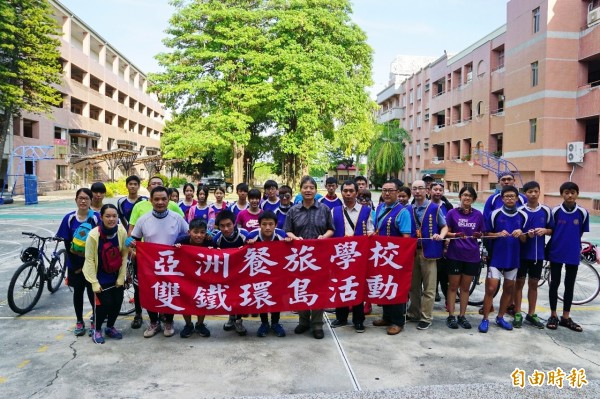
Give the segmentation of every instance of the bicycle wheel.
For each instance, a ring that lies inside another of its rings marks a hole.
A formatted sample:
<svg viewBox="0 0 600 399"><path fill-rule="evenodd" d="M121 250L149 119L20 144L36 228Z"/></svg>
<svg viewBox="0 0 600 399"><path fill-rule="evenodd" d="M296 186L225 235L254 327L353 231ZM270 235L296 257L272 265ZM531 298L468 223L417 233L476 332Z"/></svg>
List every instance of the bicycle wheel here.
<svg viewBox="0 0 600 399"><path fill-rule="evenodd" d="M542 278L538 280L538 287L540 287L545 284L546 281L550 282L550 263L549 261L545 261L543 265L542 274Z"/></svg>
<svg viewBox="0 0 600 399"><path fill-rule="evenodd" d="M59 290L64 279L66 271L66 249L61 249L51 261L48 271L47 280L47 287L50 292L53 293Z"/></svg>
<svg viewBox="0 0 600 399"><path fill-rule="evenodd" d="M582 258L579 264L573 292L573 299L572 303L576 305L580 305L588 303L595 299L598 295L600 291L600 275L593 265L584 258ZM559 292L558 297L562 302L564 300L563 296Z"/></svg>
<svg viewBox="0 0 600 399"><path fill-rule="evenodd" d="M468 304L474 306L482 306L485 293L485 279L486 275L484 270L485 264L481 261L480 266L478 273L474 276L470 287Z"/></svg>
<svg viewBox="0 0 600 399"><path fill-rule="evenodd" d="M44 279L43 274L40 273L39 267L37 261L31 261L23 264L18 268L11 279L8 289L8 302L9 306L15 313L24 314L30 311L37 303L43 291Z"/></svg>
<svg viewBox="0 0 600 399"><path fill-rule="evenodd" d="M128 263L126 277L124 287L124 296L119 315L127 315L133 313L135 310L134 294L133 275L133 267L131 263Z"/></svg>

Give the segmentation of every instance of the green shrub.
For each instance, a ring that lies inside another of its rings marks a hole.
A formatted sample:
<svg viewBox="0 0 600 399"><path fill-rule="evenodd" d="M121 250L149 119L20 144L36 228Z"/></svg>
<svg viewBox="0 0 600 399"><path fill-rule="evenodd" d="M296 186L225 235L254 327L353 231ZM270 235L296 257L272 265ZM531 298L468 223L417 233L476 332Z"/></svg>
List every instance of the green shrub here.
<svg viewBox="0 0 600 399"><path fill-rule="evenodd" d="M189 181L186 178L182 177L173 177L170 181L170 187L179 188L180 188Z"/></svg>
<svg viewBox="0 0 600 399"><path fill-rule="evenodd" d="M161 178L164 184L164 187L170 187L169 182L169 178L165 175L158 173L157 173L150 177L155 177L153 176L159 177Z"/></svg>
<svg viewBox="0 0 600 399"><path fill-rule="evenodd" d="M126 186L125 179L126 178L124 178L114 182L106 182L105 185L107 190L106 197L111 198L117 195L127 195L128 193Z"/></svg>

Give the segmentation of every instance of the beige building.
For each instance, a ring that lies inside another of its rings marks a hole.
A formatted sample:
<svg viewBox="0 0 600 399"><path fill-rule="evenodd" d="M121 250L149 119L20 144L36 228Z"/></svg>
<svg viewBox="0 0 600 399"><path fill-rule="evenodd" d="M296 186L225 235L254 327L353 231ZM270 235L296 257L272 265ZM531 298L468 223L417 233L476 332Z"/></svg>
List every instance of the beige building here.
<svg viewBox="0 0 600 399"><path fill-rule="evenodd" d="M51 117L24 113L21 118L13 119L13 134L6 149L14 149L20 146L53 146L45 154L56 159L24 162L24 170L19 170L19 159L13 159L13 174L37 174L39 182L39 191L74 185L86 185L93 181L105 181L110 179L112 172L106 162L95 160L76 162L82 157L118 149L126 149L138 152L140 157L159 154L161 137L164 125L164 109L155 97L146 93L149 83L143 72L85 23L57 1L49 0L53 10L53 16L63 30L60 39L60 59L64 76L62 84L57 88L62 94L62 104L53 110ZM144 178L149 174L140 163L133 171ZM122 167L115 167L114 175L117 179L125 173Z"/></svg>
<svg viewBox="0 0 600 399"><path fill-rule="evenodd" d="M510 0L507 5L507 23L454 56L443 55L400 83L393 82L376 97L380 105L379 122L397 120L413 137L406 147L406 166L398 178L409 182L429 172L445 182L447 190L457 192L462 186L471 185L480 192L490 192L495 186L498 172L507 168L519 172L522 182L536 180L541 184L545 202L551 205L559 203L558 190L561 183L570 179L579 185L581 192L581 204L592 210L600 210L600 189L598 185L600 170L600 158L598 154L600 103L600 0Z"/></svg>

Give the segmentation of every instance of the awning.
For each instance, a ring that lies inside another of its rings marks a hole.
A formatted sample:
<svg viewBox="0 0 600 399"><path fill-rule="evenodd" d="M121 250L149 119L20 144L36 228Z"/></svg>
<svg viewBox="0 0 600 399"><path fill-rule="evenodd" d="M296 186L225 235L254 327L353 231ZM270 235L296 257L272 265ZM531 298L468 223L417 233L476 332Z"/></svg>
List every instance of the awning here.
<svg viewBox="0 0 600 399"><path fill-rule="evenodd" d="M70 135L78 137L83 137L88 138L99 139L101 138L101 134L94 132L89 131L82 129L69 129L68 132Z"/></svg>
<svg viewBox="0 0 600 399"><path fill-rule="evenodd" d="M421 170L421 172L424 176L424 174L439 175L445 175L445 169L424 169L426 170Z"/></svg>

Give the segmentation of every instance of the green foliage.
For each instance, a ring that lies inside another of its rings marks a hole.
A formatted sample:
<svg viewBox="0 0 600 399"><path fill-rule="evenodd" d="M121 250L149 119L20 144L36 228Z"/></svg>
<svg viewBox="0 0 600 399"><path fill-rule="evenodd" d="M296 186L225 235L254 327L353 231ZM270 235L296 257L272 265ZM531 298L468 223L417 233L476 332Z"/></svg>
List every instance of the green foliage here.
<svg viewBox="0 0 600 399"><path fill-rule="evenodd" d="M165 175L158 173L157 173L150 177L155 177L153 176L159 177L161 178L164 184L164 187L170 187L169 182L170 184L169 178Z"/></svg>
<svg viewBox="0 0 600 399"><path fill-rule="evenodd" d="M152 88L174 113L173 120L166 125L162 152L167 158L202 159L218 153L218 162L231 165L231 158L257 160L269 154L285 179L304 174L326 146L338 147L347 156L355 152L366 152L375 133L373 118L374 105L365 89L371 85L372 50L366 43L366 35L350 18L351 9L349 0L220 0L188 1L173 1L177 11L171 18L165 43L169 51L156 56L164 72L150 76L154 84ZM234 162L234 173L241 166Z"/></svg>
<svg viewBox="0 0 600 399"><path fill-rule="evenodd" d="M378 126L380 133L373 143L371 149L368 154L368 161L371 169L379 175L396 175L404 166L405 161L404 154L404 140L409 140L410 136L407 131L399 127L397 123L389 122Z"/></svg>
<svg viewBox="0 0 600 399"><path fill-rule="evenodd" d="M186 178L182 177L172 177L169 183L171 187L177 188L181 188L182 186L188 182L188 181Z"/></svg>
<svg viewBox="0 0 600 399"><path fill-rule="evenodd" d="M104 182L105 186L107 190L106 197L111 198L118 195L120 196L129 194L126 187L125 178L121 178L120 180L113 182Z"/></svg>
<svg viewBox="0 0 600 399"><path fill-rule="evenodd" d="M58 61L60 56L58 49L60 43L57 37L59 32L57 22L52 18L49 3L45 0L16 0L14 1L0 1L0 149L4 148L5 141L8 134L10 121L22 111L37 113L47 113L61 102L61 95L53 86L61 83L61 68Z"/></svg>

